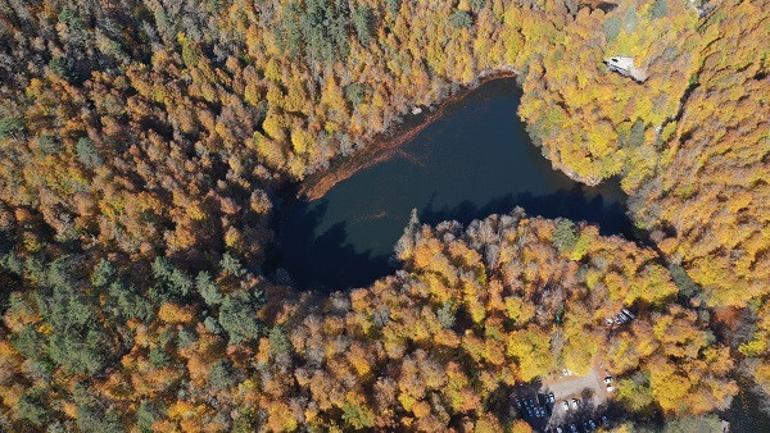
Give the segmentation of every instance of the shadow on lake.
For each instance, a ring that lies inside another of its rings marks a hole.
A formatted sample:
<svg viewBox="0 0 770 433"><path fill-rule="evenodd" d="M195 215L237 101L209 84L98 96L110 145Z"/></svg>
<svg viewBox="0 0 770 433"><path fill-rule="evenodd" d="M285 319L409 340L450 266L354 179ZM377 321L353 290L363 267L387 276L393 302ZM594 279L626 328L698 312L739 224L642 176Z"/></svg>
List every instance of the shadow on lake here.
<svg viewBox="0 0 770 433"><path fill-rule="evenodd" d="M589 187L575 182L559 171L555 171L531 141L516 113L521 92L511 78L486 83L446 109L443 116L402 146L395 157L364 169L334 187L321 199L309 202L295 201L284 207L279 217L277 267L285 268L299 288L325 291L365 286L397 269L392 257L393 248L408 221L411 210L416 208L422 222L433 224L446 220L456 220L464 224L493 213L507 213L519 205L529 214L550 218L561 217L598 224L603 234L621 234L631 238L634 229L626 216L625 196L616 182L607 182L596 187Z"/></svg>
<svg viewBox="0 0 770 433"><path fill-rule="evenodd" d="M420 222L434 225L446 220L453 220L466 224L476 219L480 219L492 214L509 213L517 206L524 208L529 215L551 218L561 217L598 224L601 235L612 235L619 234L629 237L634 236L633 227L625 213L625 208L618 202L605 203L604 197L600 195L589 197L582 185L576 185L569 190L562 190L542 196L537 196L530 193L509 194L492 200L481 206L467 199L453 208L442 207L436 210L432 199L426 206L419 210Z"/></svg>
<svg viewBox="0 0 770 433"><path fill-rule="evenodd" d="M329 201L322 199L316 203L298 202L292 205L280 234L280 264L287 269L298 287L326 291L366 286L378 278L388 275L397 269L397 264L391 253L400 233L388 237L388 252L377 254L371 249L359 252L356 246L357 239L349 237L348 227L351 223L347 221L336 221L330 226L326 223ZM495 213L508 213L518 206L524 208L528 214L551 218L564 217L574 220L598 224L602 235L622 234L628 238L635 236L633 226L625 215L625 208L618 202L607 203L601 195L588 197L583 185L575 185L572 189L559 191L543 196L536 196L530 193L508 194L480 205L470 200L465 200L453 207L435 205L436 194L418 210L420 221L433 225L451 219L465 224ZM401 221L393 226L402 231L408 219L408 213ZM327 227L319 233L318 228ZM351 224L360 224L359 220Z"/></svg>
<svg viewBox="0 0 770 433"><path fill-rule="evenodd" d="M318 227L322 225L327 212L328 202L322 199L320 204L312 204L305 202L299 202L291 205L287 219L283 220L279 236L279 251L278 264L288 270L295 285L300 288L327 291L364 286L378 278L386 275L395 269L395 264L389 254L374 255L369 251L359 253L349 239L346 220L335 222L320 234L316 235Z"/></svg>

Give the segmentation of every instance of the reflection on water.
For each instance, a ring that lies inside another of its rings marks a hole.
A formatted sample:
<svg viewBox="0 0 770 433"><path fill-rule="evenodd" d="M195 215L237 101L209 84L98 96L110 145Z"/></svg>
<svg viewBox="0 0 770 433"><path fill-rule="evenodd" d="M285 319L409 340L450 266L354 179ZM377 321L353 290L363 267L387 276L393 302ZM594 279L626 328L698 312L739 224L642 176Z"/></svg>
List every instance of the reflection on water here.
<svg viewBox="0 0 770 433"><path fill-rule="evenodd" d="M583 186L554 170L530 140L516 113L520 92L512 79L488 82L446 110L445 115L404 145L396 157L363 170L337 185L321 199L309 203L297 202L284 209L279 228L280 266L286 268L300 288L328 290L363 286L393 271L392 249L408 220L411 209L418 208L421 221L431 223L452 219L465 223L492 213L509 212L516 206L522 206L530 215L559 216L599 223L604 234L630 234L633 229L625 215L625 196L616 184L607 184L594 188Z"/></svg>

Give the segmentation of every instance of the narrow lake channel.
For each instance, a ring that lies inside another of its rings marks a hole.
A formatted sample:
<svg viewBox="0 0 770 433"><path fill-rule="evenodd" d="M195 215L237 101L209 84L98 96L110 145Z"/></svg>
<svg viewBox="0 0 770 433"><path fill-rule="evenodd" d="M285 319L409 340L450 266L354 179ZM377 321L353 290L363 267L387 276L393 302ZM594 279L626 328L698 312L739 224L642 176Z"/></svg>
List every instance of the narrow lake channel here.
<svg viewBox="0 0 770 433"><path fill-rule="evenodd" d="M413 208L418 209L421 222L434 223L451 219L464 223L494 213L509 212L516 206L522 206L528 214L549 217L565 217L599 224L604 234L630 234L633 228L625 214L625 196L616 183L606 183L596 187L585 187L553 168L532 142L517 114L521 91L512 78L489 81L446 107L444 114L401 147L394 157L362 170L338 184L320 199L310 202L297 201L285 207L279 223L279 262L300 288L326 291L367 285L396 268L391 258L394 245L401 234Z"/></svg>

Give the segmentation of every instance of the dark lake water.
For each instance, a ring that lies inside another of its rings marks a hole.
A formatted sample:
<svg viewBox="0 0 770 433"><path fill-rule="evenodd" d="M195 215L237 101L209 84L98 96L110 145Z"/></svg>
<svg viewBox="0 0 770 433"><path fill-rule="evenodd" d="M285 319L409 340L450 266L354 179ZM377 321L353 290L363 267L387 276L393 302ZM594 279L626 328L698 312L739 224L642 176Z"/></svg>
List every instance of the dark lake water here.
<svg viewBox="0 0 770 433"><path fill-rule="evenodd" d="M509 212L517 205L523 207L528 214L549 217L564 217L598 223L605 234L630 234L633 229L625 214L625 196L616 183L608 183L595 187L587 187L577 183L555 170L532 143L516 113L521 92L511 78L486 83L446 108L444 115L403 146L400 155L365 169L337 185L322 198L311 202L298 202L285 206L279 225L279 266L285 268L299 288L326 290L364 286L394 270L392 251L407 222L412 208L418 209L421 222L433 223L453 219L464 223L494 213Z"/></svg>
<svg viewBox="0 0 770 433"><path fill-rule="evenodd" d="M731 433L765 433L770 432L770 413L763 411L762 406L767 407L768 403L765 397L754 391L751 384L745 380L738 380L741 390L739 394L735 397L731 406L726 412L722 414L722 417L730 422L730 429Z"/></svg>

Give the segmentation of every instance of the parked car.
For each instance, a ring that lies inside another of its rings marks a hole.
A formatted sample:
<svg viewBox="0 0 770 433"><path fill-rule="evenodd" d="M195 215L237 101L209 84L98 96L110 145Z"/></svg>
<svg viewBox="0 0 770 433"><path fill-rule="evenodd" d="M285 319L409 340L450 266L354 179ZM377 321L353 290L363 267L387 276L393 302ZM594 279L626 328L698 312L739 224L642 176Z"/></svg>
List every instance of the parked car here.
<svg viewBox="0 0 770 433"><path fill-rule="evenodd" d="M604 383L608 385L612 383L613 382L613 378L612 376L608 376L604 378Z"/></svg>
<svg viewBox="0 0 770 433"><path fill-rule="evenodd" d="M561 402L562 408L566 411L568 411L570 408L570 406L567 400Z"/></svg>
<svg viewBox="0 0 770 433"><path fill-rule="evenodd" d="M578 430L575 424L570 424L570 431L573 433L578 433Z"/></svg>
<svg viewBox="0 0 770 433"><path fill-rule="evenodd" d="M552 404L556 401L554 393L550 392L552 393L547 394L547 401Z"/></svg>
<svg viewBox="0 0 770 433"><path fill-rule="evenodd" d="M578 409L578 403L579 403L577 399L572 399L570 403L570 405L571 409L575 410Z"/></svg>
<svg viewBox="0 0 770 433"><path fill-rule="evenodd" d="M609 393L613 393L615 391L615 387L614 387L610 385L609 385L606 387L606 391Z"/></svg>
<svg viewBox="0 0 770 433"><path fill-rule="evenodd" d="M591 430L595 430L597 427L596 423L591 419L590 419L587 421L591 429Z"/></svg>
<svg viewBox="0 0 770 433"><path fill-rule="evenodd" d="M561 426L557 426L555 430L556 432L557 433L564 433L564 431Z"/></svg>
<svg viewBox="0 0 770 433"><path fill-rule="evenodd" d="M608 416L602 415L601 420L603 426L608 426L609 422Z"/></svg>
<svg viewBox="0 0 770 433"><path fill-rule="evenodd" d="M623 307L622 312L631 319L634 319L635 317L636 316L627 309Z"/></svg>

